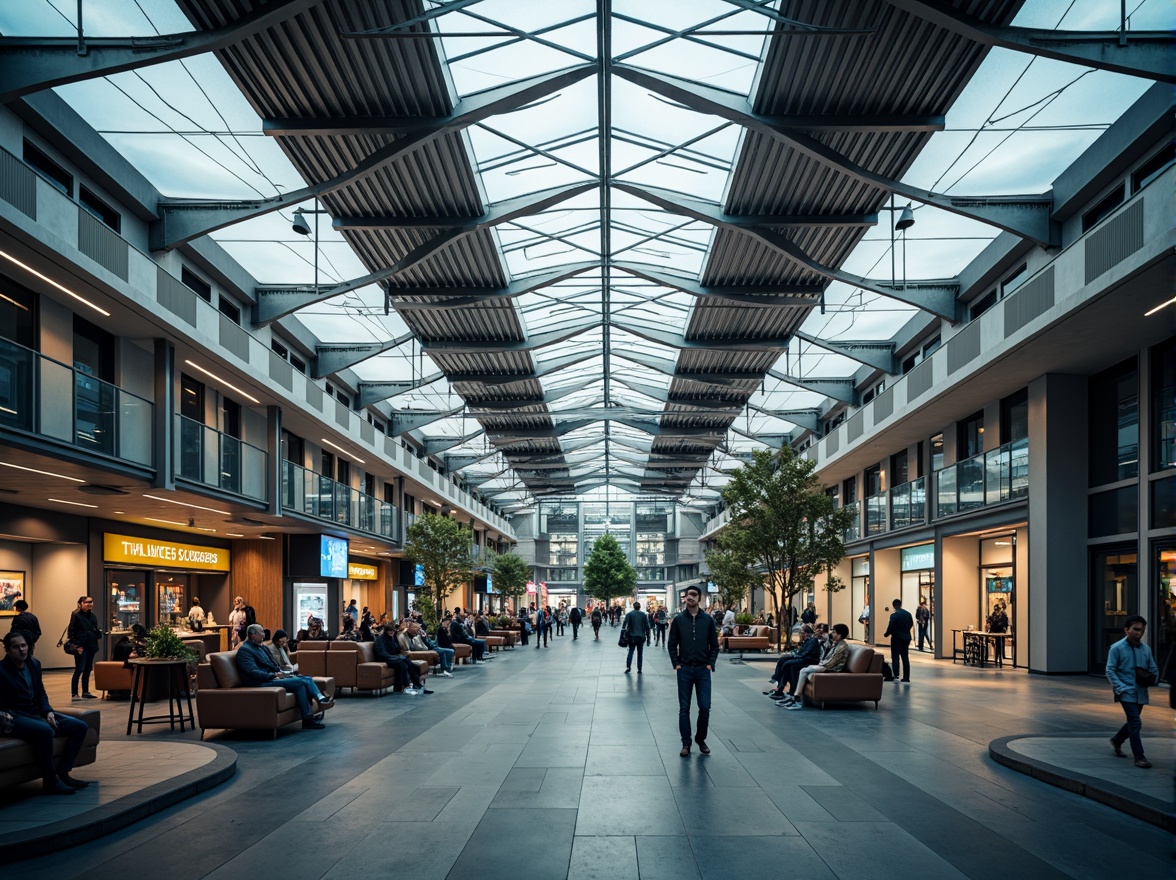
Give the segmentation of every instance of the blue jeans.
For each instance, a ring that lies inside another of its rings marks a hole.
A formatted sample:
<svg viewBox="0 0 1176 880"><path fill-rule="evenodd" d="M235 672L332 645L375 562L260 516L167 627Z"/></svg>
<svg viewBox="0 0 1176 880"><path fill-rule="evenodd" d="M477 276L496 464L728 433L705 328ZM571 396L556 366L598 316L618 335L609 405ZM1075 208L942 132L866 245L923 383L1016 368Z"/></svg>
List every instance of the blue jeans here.
<svg viewBox="0 0 1176 880"><path fill-rule="evenodd" d="M711 703L711 671L704 666L698 667L683 666L676 671L679 708L679 729L683 745L690 745L690 713L692 690L697 690L698 710L697 732L694 740L701 741L706 739L708 731L709 714Z"/></svg>
<svg viewBox="0 0 1176 880"><path fill-rule="evenodd" d="M316 684L311 678L304 676L293 676L281 679L275 679L270 682L270 686L280 687L294 694L302 718L307 719L313 717L309 702L311 698L317 699L320 694Z"/></svg>
<svg viewBox="0 0 1176 880"><path fill-rule="evenodd" d="M438 647L434 649L439 654L442 669L447 672L452 672L454 664L455 650L451 648L444 648Z"/></svg>
<svg viewBox="0 0 1176 880"><path fill-rule="evenodd" d="M83 746L89 727L87 723L72 716L55 713L57 725L55 730L45 719L13 713L14 727L11 735L30 743L43 780L50 783L58 772L67 773L72 769ZM57 737L67 737L67 743L56 770L53 763L53 740Z"/></svg>
<svg viewBox="0 0 1176 880"><path fill-rule="evenodd" d="M645 643L645 637L630 634L629 641L628 652L626 662L626 669L631 668L634 651L636 649L637 657L637 665L638 671L642 671L643 661L643 650Z"/></svg>
<svg viewBox="0 0 1176 880"><path fill-rule="evenodd" d="M1120 703L1126 715L1126 722L1113 737L1114 743L1121 744L1126 740L1130 740L1133 756L1137 759L1145 756L1141 735L1142 726L1141 715L1142 705L1135 702L1121 701Z"/></svg>

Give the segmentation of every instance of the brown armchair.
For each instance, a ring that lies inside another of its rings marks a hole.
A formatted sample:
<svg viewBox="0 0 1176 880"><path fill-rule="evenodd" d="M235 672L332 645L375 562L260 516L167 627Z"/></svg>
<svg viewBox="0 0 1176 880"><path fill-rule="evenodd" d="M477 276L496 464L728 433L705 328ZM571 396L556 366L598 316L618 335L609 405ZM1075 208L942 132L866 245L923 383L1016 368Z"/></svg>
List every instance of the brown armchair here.
<svg viewBox="0 0 1176 880"><path fill-rule="evenodd" d="M327 667L340 688L367 691L376 695L384 693L396 687L396 671L375 656L373 642L333 641L326 655Z"/></svg>
<svg viewBox="0 0 1176 880"><path fill-rule="evenodd" d="M41 774L30 743L16 737L0 735L0 787L19 784L39 779ZM54 708L53 713L72 716L86 722L89 726L83 746L74 766L95 763L97 746L100 739L101 712L93 709L62 709ZM53 739L53 757L55 762L59 760L67 744L66 738L61 737Z"/></svg>
<svg viewBox="0 0 1176 880"><path fill-rule="evenodd" d="M765 625L754 625L747 628L746 632L739 635L720 636L720 647L728 652L757 650L762 651L768 651L774 638L775 632L773 628Z"/></svg>
<svg viewBox="0 0 1176 880"><path fill-rule="evenodd" d="M322 676L328 676L327 663L327 654L332 643L326 640L303 640L297 644L297 651L290 653L291 663L296 664L300 674L313 677Z"/></svg>
<svg viewBox="0 0 1176 880"><path fill-rule="evenodd" d="M253 729L270 730L275 739L279 728L301 719L295 695L279 687L247 686L241 678L236 661L236 651L210 653L207 657L208 662L198 665L197 711L202 737L207 729ZM316 684L329 697L335 694L335 682L331 678L315 677ZM312 708L321 712L331 708L333 702L321 707L312 700Z"/></svg>

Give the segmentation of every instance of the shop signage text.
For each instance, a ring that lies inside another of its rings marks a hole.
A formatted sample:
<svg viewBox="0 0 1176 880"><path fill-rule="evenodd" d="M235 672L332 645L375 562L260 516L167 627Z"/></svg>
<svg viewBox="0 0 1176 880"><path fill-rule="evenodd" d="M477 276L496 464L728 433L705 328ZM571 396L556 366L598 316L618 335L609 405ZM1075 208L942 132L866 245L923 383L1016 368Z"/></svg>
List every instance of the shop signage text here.
<svg viewBox="0 0 1176 880"><path fill-rule="evenodd" d="M935 557L934 544L926 544L901 549L901 570L905 572L935 569Z"/></svg>
<svg viewBox="0 0 1176 880"><path fill-rule="evenodd" d="M378 580L378 569L376 566L350 562L349 561L347 578L357 580Z"/></svg>
<svg viewBox="0 0 1176 880"><path fill-rule="evenodd" d="M230 570L230 554L229 549L185 544L107 533L104 536L104 560L107 562L226 572Z"/></svg>

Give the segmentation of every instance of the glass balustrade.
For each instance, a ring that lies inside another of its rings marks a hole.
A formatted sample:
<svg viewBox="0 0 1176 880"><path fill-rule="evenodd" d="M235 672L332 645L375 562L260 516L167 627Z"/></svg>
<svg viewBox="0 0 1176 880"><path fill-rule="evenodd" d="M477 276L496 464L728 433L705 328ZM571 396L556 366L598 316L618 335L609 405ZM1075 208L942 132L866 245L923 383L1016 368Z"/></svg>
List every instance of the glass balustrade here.
<svg viewBox="0 0 1176 880"><path fill-rule="evenodd" d="M899 529L922 524L926 521L925 502L926 504L925 489L926 478L921 478L893 487L889 491L891 529Z"/></svg>
<svg viewBox="0 0 1176 880"><path fill-rule="evenodd" d="M398 511L394 506L287 460L283 465L282 494L281 499L283 508L315 518L343 525L399 542L400 540Z"/></svg>
<svg viewBox="0 0 1176 880"><path fill-rule="evenodd" d="M0 339L0 426L33 434L67 444L88 452L148 467L152 467L152 417L154 405L148 400L95 377L84 368L74 368L8 340Z"/></svg>
<svg viewBox="0 0 1176 880"><path fill-rule="evenodd" d="M266 477L268 462L268 452L189 418L176 414L175 419L175 465L177 478L217 488L263 502L267 502Z"/></svg>
<svg viewBox="0 0 1176 880"><path fill-rule="evenodd" d="M844 542L849 542L857 540L861 537L860 512L860 502L855 501L851 504L845 505L845 509L851 512L851 521L844 533L843 538Z"/></svg>
<svg viewBox="0 0 1176 880"><path fill-rule="evenodd" d="M940 518L1028 497L1028 439L1020 439L940 470L936 475L936 517Z"/></svg>
<svg viewBox="0 0 1176 880"><path fill-rule="evenodd" d="M887 496L885 492L865 498L866 508L866 525L867 535L879 534L887 531Z"/></svg>

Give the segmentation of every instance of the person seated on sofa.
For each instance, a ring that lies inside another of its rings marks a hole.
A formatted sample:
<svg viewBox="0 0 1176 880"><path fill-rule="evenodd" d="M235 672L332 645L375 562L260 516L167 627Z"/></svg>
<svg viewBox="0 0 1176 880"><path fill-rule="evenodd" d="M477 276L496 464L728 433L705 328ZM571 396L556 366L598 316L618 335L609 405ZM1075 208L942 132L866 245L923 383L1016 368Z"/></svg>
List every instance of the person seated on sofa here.
<svg viewBox="0 0 1176 880"><path fill-rule="evenodd" d="M794 650L783 653L777 662L771 682L775 687L766 693L772 700L782 700L789 694L794 694L795 681L801 669L819 662L821 650L820 640L815 637L815 630L812 625L804 624L801 629L801 642Z"/></svg>
<svg viewBox="0 0 1176 880"><path fill-rule="evenodd" d="M453 618L449 625L450 638L453 644L466 644L471 646L473 663L488 659L486 641L472 637L466 629L464 617L461 609L457 608L454 612Z"/></svg>
<svg viewBox="0 0 1176 880"><path fill-rule="evenodd" d="M323 621L319 618L312 615L308 618L307 627L298 631L296 642L301 642L306 640L315 641L325 641L331 638L323 625Z"/></svg>
<svg viewBox="0 0 1176 880"><path fill-rule="evenodd" d="M790 698L777 702L778 706L788 709L803 709L804 689L808 680L813 674L841 672L845 667L849 658L849 648L845 640L849 637L849 628L844 624L834 624L830 632L831 649L827 657L818 664L800 670Z"/></svg>
<svg viewBox="0 0 1176 880"><path fill-rule="evenodd" d="M423 687L416 663L409 659L398 638L398 627L390 622L378 628L373 647L376 657L396 672L397 682L401 687L404 694L412 695L433 693L433 691Z"/></svg>
<svg viewBox="0 0 1176 880"><path fill-rule="evenodd" d="M29 655L28 643L23 633L8 632L3 639L6 655L0 664L0 720L6 728L11 723L10 735L30 743L43 780L42 793L48 795L73 795L77 789L86 788L90 783L72 777L70 773L83 746L89 727L84 721L68 715L56 714L51 708L44 688L40 662ZM57 737L66 737L66 746L56 769L53 763L53 740Z"/></svg>
<svg viewBox="0 0 1176 880"><path fill-rule="evenodd" d="M354 618L349 614L344 614L342 621L343 626L342 631L338 637L338 640L355 641L357 642L362 640L360 634L356 628Z"/></svg>
<svg viewBox="0 0 1176 880"><path fill-rule="evenodd" d="M274 632L272 638L265 644L271 655L281 671L285 673L296 674L297 671L288 653L289 637L284 629L279 629Z"/></svg>
<svg viewBox="0 0 1176 880"><path fill-rule="evenodd" d="M237 667L246 686L255 687L280 687L294 694L301 716L303 729L322 729L326 726L315 718L309 703L310 699L316 700L321 708L333 703L333 698L323 695L312 678L284 672L278 666L269 650L264 646L265 630L260 624L250 624L245 629L245 639L237 650L236 657Z"/></svg>
<svg viewBox="0 0 1176 880"><path fill-rule="evenodd" d="M398 634L398 638L405 651L432 651L438 654L442 671L436 674L442 677L452 677L452 668L455 651L451 649L442 649L426 636L418 623L414 620L408 619Z"/></svg>

